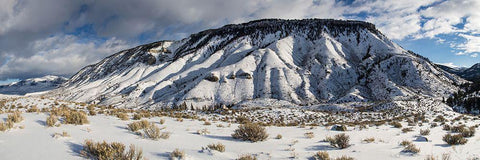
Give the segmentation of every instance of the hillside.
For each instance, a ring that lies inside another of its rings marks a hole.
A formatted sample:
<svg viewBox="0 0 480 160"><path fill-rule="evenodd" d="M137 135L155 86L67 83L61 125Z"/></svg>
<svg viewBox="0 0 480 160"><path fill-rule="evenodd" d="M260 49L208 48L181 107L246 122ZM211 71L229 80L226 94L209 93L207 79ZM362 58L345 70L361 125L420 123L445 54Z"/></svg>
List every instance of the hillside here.
<svg viewBox="0 0 480 160"><path fill-rule="evenodd" d="M0 94L17 95L24 95L28 93L39 92L51 90L57 88L63 83L67 81L67 78L49 75L43 77L26 79L6 85L0 85Z"/></svg>
<svg viewBox="0 0 480 160"><path fill-rule="evenodd" d="M200 108L225 105L230 106L306 106L327 104L332 105L348 104L354 106L358 103L417 99L419 97L431 97L439 99L449 95L458 89L455 85L463 83L463 80L437 67L427 59L408 51L391 41L376 29L373 24L359 21L329 20L319 19L293 20L266 19L240 24L232 24L216 29L205 30L178 41L161 41L143 45L116 53L95 64L83 68L60 88L52 93L55 97L67 100L110 104L122 107L145 107L149 108L177 106Z"/></svg>

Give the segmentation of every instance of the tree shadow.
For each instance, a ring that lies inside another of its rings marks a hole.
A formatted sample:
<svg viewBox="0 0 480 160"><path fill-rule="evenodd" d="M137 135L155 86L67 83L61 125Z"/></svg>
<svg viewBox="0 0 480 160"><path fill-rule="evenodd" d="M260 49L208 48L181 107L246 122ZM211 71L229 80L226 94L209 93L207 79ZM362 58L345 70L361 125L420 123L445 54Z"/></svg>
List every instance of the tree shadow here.
<svg viewBox="0 0 480 160"><path fill-rule="evenodd" d="M316 146L312 146L305 148L306 150L311 151L326 150L338 150L338 149L333 147L329 145L314 145Z"/></svg>
<svg viewBox="0 0 480 160"><path fill-rule="evenodd" d="M47 126L46 123L46 121L40 120L36 120L36 124L37 123L43 126Z"/></svg>
<svg viewBox="0 0 480 160"><path fill-rule="evenodd" d="M163 159L169 159L170 158L170 154L168 152L166 153L157 153L153 154L155 155L162 158Z"/></svg>
<svg viewBox="0 0 480 160"><path fill-rule="evenodd" d="M436 144L433 146L446 147L450 147L452 145L446 144Z"/></svg>
<svg viewBox="0 0 480 160"><path fill-rule="evenodd" d="M225 136L211 135L204 135L205 137L221 140L230 141L237 142L241 142L241 140L235 139L233 137L229 136Z"/></svg>
<svg viewBox="0 0 480 160"><path fill-rule="evenodd" d="M66 143L69 147L72 152L71 153L72 155L77 156L81 156L81 151L83 150L83 146L80 144L75 143L71 142L66 142Z"/></svg>

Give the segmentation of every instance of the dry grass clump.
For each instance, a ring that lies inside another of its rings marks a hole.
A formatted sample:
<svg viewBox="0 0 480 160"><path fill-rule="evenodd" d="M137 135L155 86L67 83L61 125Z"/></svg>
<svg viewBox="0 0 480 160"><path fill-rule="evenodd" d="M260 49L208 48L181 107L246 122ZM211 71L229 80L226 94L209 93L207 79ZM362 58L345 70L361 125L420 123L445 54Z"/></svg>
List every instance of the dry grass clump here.
<svg viewBox="0 0 480 160"><path fill-rule="evenodd" d="M410 141L404 140L399 144L404 147L405 147L413 143Z"/></svg>
<svg viewBox="0 0 480 160"><path fill-rule="evenodd" d="M221 144L222 143L218 143L216 144L211 144L207 146L208 148L212 150L216 150L220 152L225 152L225 145Z"/></svg>
<svg viewBox="0 0 480 160"><path fill-rule="evenodd" d="M400 122L394 121L389 124L391 125L395 128L402 128L402 124Z"/></svg>
<svg viewBox="0 0 480 160"><path fill-rule="evenodd" d="M184 159L185 157L185 152L181 150L177 149L176 149L170 153L170 158L172 159L176 159L174 158L179 159Z"/></svg>
<svg viewBox="0 0 480 160"><path fill-rule="evenodd" d="M318 151L320 152L316 152L312 157L312 159L317 160L330 160L330 158L328 152L324 151Z"/></svg>
<svg viewBox="0 0 480 160"><path fill-rule="evenodd" d="M452 134L447 134L442 138L447 144L452 145L462 145L466 143L467 143L468 140L464 138L462 134L450 135Z"/></svg>
<svg viewBox="0 0 480 160"><path fill-rule="evenodd" d="M336 158L334 159L337 160L354 160L354 158L350 157L344 155L344 156Z"/></svg>
<svg viewBox="0 0 480 160"><path fill-rule="evenodd" d="M143 159L143 152L141 149L137 149L134 145L130 145L130 146L129 150L126 150L126 148L124 144L117 142L108 143L104 141L100 143L101 142L93 142L90 140L86 140L84 144L83 149L81 153L84 157L92 159L105 160L112 160L116 159L123 160L139 160Z"/></svg>
<svg viewBox="0 0 480 160"><path fill-rule="evenodd" d="M8 114L7 119L7 121L10 120L15 123L21 122L23 119L23 117L19 111L16 111L11 114Z"/></svg>
<svg viewBox="0 0 480 160"><path fill-rule="evenodd" d="M79 111L72 111L64 114L65 121L63 121L67 124L71 124L78 125L88 124L89 122L86 113Z"/></svg>
<svg viewBox="0 0 480 160"><path fill-rule="evenodd" d="M420 149L413 144L411 143L407 145L402 151L402 152L415 154L420 152Z"/></svg>
<svg viewBox="0 0 480 160"><path fill-rule="evenodd" d="M304 136L309 139L315 138L314 137L314 133L312 132L308 132L304 133Z"/></svg>
<svg viewBox="0 0 480 160"><path fill-rule="evenodd" d="M120 119L124 121L129 120L130 119L127 113L122 113L124 112L120 113L117 113L116 116Z"/></svg>
<svg viewBox="0 0 480 160"><path fill-rule="evenodd" d="M33 106L29 108L26 112L30 113L33 112L38 112L41 110L36 107L38 106L33 105Z"/></svg>
<svg viewBox="0 0 480 160"><path fill-rule="evenodd" d="M211 122L205 121L203 125L211 125Z"/></svg>
<svg viewBox="0 0 480 160"><path fill-rule="evenodd" d="M373 137L369 137L371 138L366 138L362 140L362 142L369 143L371 143L375 141L375 138Z"/></svg>
<svg viewBox="0 0 480 160"><path fill-rule="evenodd" d="M255 156L251 155L242 155L238 158L236 159L239 160L257 160L257 158Z"/></svg>
<svg viewBox="0 0 480 160"><path fill-rule="evenodd" d="M249 141L253 142L262 141L266 140L268 137L268 135L265 128L257 124L251 123L246 123L248 124L243 124L239 125L232 135L232 137L236 139L240 139L245 141Z"/></svg>
<svg viewBox="0 0 480 160"><path fill-rule="evenodd" d="M165 122L165 120L164 119L160 119L159 123L162 124L166 123Z"/></svg>
<svg viewBox="0 0 480 160"><path fill-rule="evenodd" d="M51 127L55 126L56 122L57 124L58 119L55 115L51 114L49 115L51 116L47 117L46 121L46 125L49 127Z"/></svg>
<svg viewBox="0 0 480 160"><path fill-rule="evenodd" d="M197 134L201 135L205 135L210 134L209 130L207 128L203 128L205 129L197 130Z"/></svg>
<svg viewBox="0 0 480 160"><path fill-rule="evenodd" d="M63 137L69 137L71 136L67 133L69 132L64 131L61 133L55 133L51 136L54 138Z"/></svg>
<svg viewBox="0 0 480 160"><path fill-rule="evenodd" d="M2 132L7 130L13 128L14 124L14 122L10 120L5 121L7 122L0 122L0 131L2 131Z"/></svg>
<svg viewBox="0 0 480 160"><path fill-rule="evenodd" d="M430 134L430 130L428 129L420 129L420 135L421 135L425 136Z"/></svg>
<svg viewBox="0 0 480 160"><path fill-rule="evenodd" d="M284 137L280 134L279 134L274 138L277 139L282 139Z"/></svg>
<svg viewBox="0 0 480 160"><path fill-rule="evenodd" d="M147 120L140 120L142 121L133 122L127 125L129 130L133 132L135 132L139 130L147 128L150 124Z"/></svg>
<svg viewBox="0 0 480 160"><path fill-rule="evenodd" d="M157 127L154 123L150 123L147 127L143 129L144 132L146 137L151 138L149 139L157 140L161 138L162 139L168 139L170 137L170 133L168 132L162 132L160 131L161 129Z"/></svg>
<svg viewBox="0 0 480 160"><path fill-rule="evenodd" d="M327 136L326 141L330 143L331 146L337 148L342 149L346 148L350 146L349 141L350 140L349 136L343 133L342 134L338 134L333 137L328 137Z"/></svg>
<svg viewBox="0 0 480 160"><path fill-rule="evenodd" d="M403 128L402 131L403 133L407 133L413 131L413 127L406 127L408 128Z"/></svg>

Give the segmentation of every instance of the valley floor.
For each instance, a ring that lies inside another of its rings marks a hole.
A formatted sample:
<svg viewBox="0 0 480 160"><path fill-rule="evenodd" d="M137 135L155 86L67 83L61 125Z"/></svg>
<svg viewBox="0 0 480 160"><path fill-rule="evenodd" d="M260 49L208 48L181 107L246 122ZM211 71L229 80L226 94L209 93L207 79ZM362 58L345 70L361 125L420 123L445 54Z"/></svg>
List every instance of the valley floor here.
<svg viewBox="0 0 480 160"><path fill-rule="evenodd" d="M287 127L267 126L266 130L269 135L267 140L255 143L233 139L231 135L239 124L213 120L209 118L205 120L185 119L181 120L167 116L160 117L142 118L171 133L168 139L151 140L147 138L143 138L127 129L127 124L138 120L121 120L115 116L100 114L93 116L88 116L89 124L79 125L62 124L57 127L46 127L46 120L49 114L48 112L28 112L22 111L23 121L16 123L14 127L4 132L0 132L0 159L86 159L80 155L85 140L119 142L127 146L132 144L143 150L144 157L151 160L156 159L169 159L171 151L178 149L184 151L187 159L236 159L243 155L249 154L255 156L259 159L309 159L318 151L327 151L332 159L345 155L359 160L382 159L425 159L431 156L441 160L443 155L447 155L452 159L473 159L480 158L480 134L470 137L465 145L449 146L441 138L450 131L442 130L442 126L432 127L434 116L427 116L429 122L417 123L423 125L409 126L406 121L401 121L403 128L412 127L413 131L404 133L401 128L395 128L388 124L384 124L379 126L371 125L363 129L358 126L347 127L347 131L333 131L330 126L293 126ZM350 147L343 149L338 149L330 146L328 142L322 141L328 136L333 136L340 133L344 133L350 137ZM6 102L3 106L8 106L12 103L34 104L40 108L50 106L53 100L34 98L25 98L25 100L17 99L13 102ZM399 145L404 140L410 141L421 150L418 154L413 154L401 152L405 148ZM455 124L465 124L470 127L480 122L477 117L456 119ZM220 143L225 145L225 153L201 148L213 143ZM420 134L420 129L430 129L430 135L424 136L429 139L427 142L415 140ZM456 113L450 113L444 116L451 121L446 124L452 123L454 118L460 115ZM3 109L0 120L6 121L9 110ZM210 133L203 135L197 134L197 130L207 129ZM53 135L63 132L69 133L66 137ZM313 132L313 137L308 138L304 135L308 132ZM374 138L373 142L364 142L368 138ZM277 135L281 135L282 139L276 139ZM205 121L211 122L211 125L206 125ZM159 121L164 121L163 125Z"/></svg>

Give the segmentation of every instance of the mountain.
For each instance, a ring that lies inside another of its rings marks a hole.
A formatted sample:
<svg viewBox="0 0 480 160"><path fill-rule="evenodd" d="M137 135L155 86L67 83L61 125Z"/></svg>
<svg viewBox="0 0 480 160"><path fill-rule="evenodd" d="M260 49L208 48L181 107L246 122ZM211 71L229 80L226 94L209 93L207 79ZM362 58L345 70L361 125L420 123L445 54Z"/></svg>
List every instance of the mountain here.
<svg viewBox="0 0 480 160"><path fill-rule="evenodd" d="M476 81L480 80L480 63L476 63L478 64L474 64L472 67L468 68L454 68L439 64L437 64L438 66L439 67L450 73L455 74L467 80L472 81Z"/></svg>
<svg viewBox="0 0 480 160"><path fill-rule="evenodd" d="M241 24L230 24L217 29L211 29L200 32L178 41L161 41L143 45L116 53L95 64L84 67L52 94L61 99L99 103L127 107L146 107L150 108L181 105L198 108L206 106L234 105L241 106L308 105L333 104L364 102L378 102L413 99L423 96L439 98L449 95L459 89L456 85L464 82L461 78L446 72L436 66L427 59L404 49L390 40L377 30L373 24L367 22L323 19L288 20L274 19L264 19Z"/></svg>
<svg viewBox="0 0 480 160"><path fill-rule="evenodd" d="M37 78L32 78L23 80L6 85L0 85L0 94L9 94L20 95L24 95L28 93L39 92L51 90L57 88L63 83L67 81L67 78L56 76L48 75L43 77Z"/></svg>

